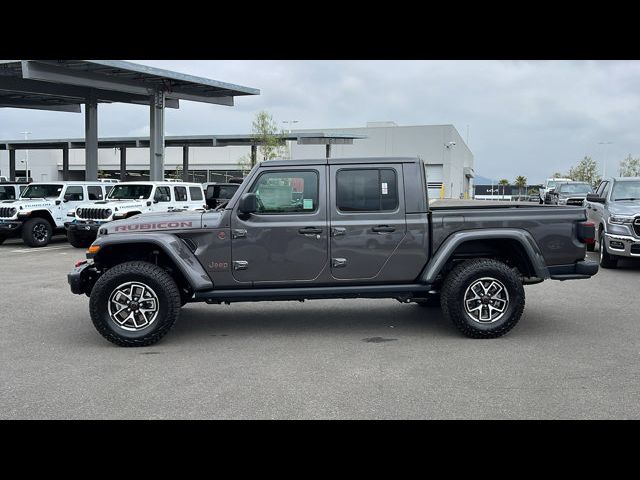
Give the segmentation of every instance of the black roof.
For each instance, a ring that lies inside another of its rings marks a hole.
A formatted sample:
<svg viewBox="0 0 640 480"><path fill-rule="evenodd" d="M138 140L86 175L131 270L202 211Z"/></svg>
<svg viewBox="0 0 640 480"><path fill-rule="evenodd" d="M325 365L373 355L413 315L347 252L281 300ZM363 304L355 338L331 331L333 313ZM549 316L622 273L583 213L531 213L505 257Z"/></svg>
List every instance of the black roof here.
<svg viewBox="0 0 640 480"><path fill-rule="evenodd" d="M361 164L397 163L413 163L421 161L418 157L355 157L353 158L336 158L302 159L282 160L280 159L264 161L260 163L269 166L297 166L320 165Z"/></svg>

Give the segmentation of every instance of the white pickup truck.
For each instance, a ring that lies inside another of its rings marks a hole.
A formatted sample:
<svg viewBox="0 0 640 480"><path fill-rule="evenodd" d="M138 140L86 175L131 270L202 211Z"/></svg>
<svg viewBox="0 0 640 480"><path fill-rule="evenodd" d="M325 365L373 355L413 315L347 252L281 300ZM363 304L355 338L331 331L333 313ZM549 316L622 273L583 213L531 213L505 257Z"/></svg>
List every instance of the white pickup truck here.
<svg viewBox="0 0 640 480"><path fill-rule="evenodd" d="M73 220L68 219L65 226L70 244L78 248L86 248L94 241L101 225L114 220L122 219L149 212L163 212L185 210L206 210L204 194L201 184L181 182L150 182L125 182L116 184L104 200L79 205L74 212L68 213Z"/></svg>
<svg viewBox="0 0 640 480"><path fill-rule="evenodd" d="M104 198L112 185L96 182L66 182L31 183L24 190L19 199L3 201L0 204L0 244L8 237L21 235L25 244L31 247L39 247L46 246L54 234L64 232L64 223L69 212L75 210L77 206L89 200L98 200Z"/></svg>

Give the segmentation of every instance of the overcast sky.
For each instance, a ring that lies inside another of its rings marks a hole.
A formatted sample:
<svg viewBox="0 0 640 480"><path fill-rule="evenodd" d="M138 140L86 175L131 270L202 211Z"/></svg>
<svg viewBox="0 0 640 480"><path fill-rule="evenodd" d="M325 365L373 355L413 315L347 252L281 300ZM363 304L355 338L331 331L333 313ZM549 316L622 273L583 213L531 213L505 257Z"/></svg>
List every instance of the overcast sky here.
<svg viewBox="0 0 640 480"><path fill-rule="evenodd" d="M253 117L258 110L266 109L282 124L282 120L298 120L297 128L364 127L367 121L395 121L398 125L453 124L464 139L469 125L469 145L475 157L476 174L488 177L513 179L518 175L526 175L531 183L539 182L556 171L565 172L587 154L600 161L606 155L608 172L612 172L627 154L638 155L640 138L640 61L227 61L161 61L131 60L135 62L261 89L261 96L237 97L235 108L183 101L179 110L167 109L165 119L167 135L249 133ZM83 114L0 108L0 139L22 138L19 132L26 130L33 132L30 138L80 137L84 135ZM149 112L146 107L120 104L99 106L99 136L148 135ZM614 142L603 147L599 142Z"/></svg>

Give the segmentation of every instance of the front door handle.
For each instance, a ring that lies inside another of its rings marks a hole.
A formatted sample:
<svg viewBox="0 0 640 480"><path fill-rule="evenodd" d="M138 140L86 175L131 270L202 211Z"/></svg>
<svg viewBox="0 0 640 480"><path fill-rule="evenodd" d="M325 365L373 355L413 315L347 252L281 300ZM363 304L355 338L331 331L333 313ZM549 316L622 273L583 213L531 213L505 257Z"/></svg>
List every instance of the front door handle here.
<svg viewBox="0 0 640 480"><path fill-rule="evenodd" d="M395 228L387 225L380 225L372 228L372 231L378 233L391 233L395 231Z"/></svg>
<svg viewBox="0 0 640 480"><path fill-rule="evenodd" d="M307 227L303 228L300 228L299 231L300 234L320 234L322 233L322 229L313 227Z"/></svg>

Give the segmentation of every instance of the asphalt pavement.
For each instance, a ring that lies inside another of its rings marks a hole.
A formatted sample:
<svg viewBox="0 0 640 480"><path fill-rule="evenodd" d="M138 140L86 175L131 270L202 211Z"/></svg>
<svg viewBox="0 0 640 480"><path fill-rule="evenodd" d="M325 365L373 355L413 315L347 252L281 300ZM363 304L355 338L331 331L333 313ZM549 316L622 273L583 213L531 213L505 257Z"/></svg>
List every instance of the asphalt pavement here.
<svg viewBox="0 0 640 480"><path fill-rule="evenodd" d="M526 310L519 324L505 337L488 340L468 340L443 318L439 310L388 300L315 300L304 302L270 302L223 305L190 304L184 307L177 325L158 345L131 349L113 346L96 332L88 316L88 297L71 294L65 277L75 261L84 258L83 250L74 249L62 238L42 249L30 249L13 239L0 246L0 271L2 290L0 297L0 419L529 419L640 419L640 262L622 261L618 270L602 270L590 280L543 283L526 287Z"/></svg>

